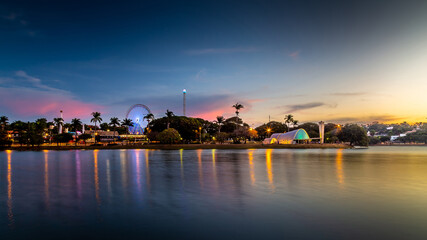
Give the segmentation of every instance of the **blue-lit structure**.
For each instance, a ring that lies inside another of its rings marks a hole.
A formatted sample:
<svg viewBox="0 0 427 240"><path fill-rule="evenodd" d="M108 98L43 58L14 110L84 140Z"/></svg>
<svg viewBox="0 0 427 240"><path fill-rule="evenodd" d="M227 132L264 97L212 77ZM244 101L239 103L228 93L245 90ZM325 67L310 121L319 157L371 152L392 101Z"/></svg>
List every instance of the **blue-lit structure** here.
<svg viewBox="0 0 427 240"><path fill-rule="evenodd" d="M126 118L131 119L133 123L133 126L128 127L128 132L131 134L140 135L144 134L144 130L146 127L148 122L147 121L144 117L145 116L150 113L151 113L150 109L146 106L142 104L136 104L132 106L131 106L128 111L126 115Z"/></svg>

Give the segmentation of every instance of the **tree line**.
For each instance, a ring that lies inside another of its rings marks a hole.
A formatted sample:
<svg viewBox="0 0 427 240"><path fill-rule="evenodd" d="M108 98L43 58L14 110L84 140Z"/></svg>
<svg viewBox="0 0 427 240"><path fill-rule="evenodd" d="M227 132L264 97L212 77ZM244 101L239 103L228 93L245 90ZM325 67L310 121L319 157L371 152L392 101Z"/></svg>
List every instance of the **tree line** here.
<svg viewBox="0 0 427 240"><path fill-rule="evenodd" d="M147 122L147 127L143 130L149 141L154 141L164 143L175 143L179 142L183 143L208 142L223 143L229 139L234 143L245 143L249 140L260 141L274 133L281 132L285 132L301 128L307 131L310 137L314 138L319 137L319 129L318 124L309 122L301 124L290 114L286 115L283 122L271 121L254 128L243 121L239 114L244 107L241 103L237 103L231 106L235 109L235 115L228 118L218 115L214 121L208 121L201 118L197 118L182 116L177 116L171 111L167 109L164 116L156 119L153 114L149 113L143 117ZM77 134L78 131L82 131L83 124L80 118L73 118L70 123L65 123L62 118L55 118L49 123L46 118L40 118L33 122L29 122L15 121L9 124L8 118L3 115L0 119L1 128L0 139L0 145L7 145L11 144L11 137L7 135L9 130L18 137L14 138L22 145L29 145L34 146L49 142L58 144L73 141L76 145L79 141L84 143L94 136L85 133ZM329 123L325 125L325 142L329 143L344 142L348 142L353 145L366 145L368 141L366 134L366 130L357 125L353 124L347 125L342 127L336 124ZM128 128L134 125L131 119L126 118L121 120L116 117L111 117L108 122L103 122L102 116L100 112L92 112L90 122L94 124L93 130L110 130L114 131L114 142L118 139L116 132L120 135L128 133ZM60 127L71 130L70 132L59 133ZM92 126L84 125L88 127Z"/></svg>

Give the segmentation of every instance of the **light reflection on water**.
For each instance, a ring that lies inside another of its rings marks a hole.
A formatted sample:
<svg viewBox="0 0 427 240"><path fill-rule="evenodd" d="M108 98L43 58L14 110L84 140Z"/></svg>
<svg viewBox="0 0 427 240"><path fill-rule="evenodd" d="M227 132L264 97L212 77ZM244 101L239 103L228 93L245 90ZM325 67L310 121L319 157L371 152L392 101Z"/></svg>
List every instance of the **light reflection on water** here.
<svg viewBox="0 0 427 240"><path fill-rule="evenodd" d="M272 155L273 149L266 149L265 152L266 150L265 156L266 154L266 162L267 174L270 186L270 187L274 192L275 187L274 185L273 172L272 159Z"/></svg>
<svg viewBox="0 0 427 240"><path fill-rule="evenodd" d="M342 153L343 149L338 149L336 153L336 170L338 182L341 186L344 184L344 177L343 168L342 157Z"/></svg>
<svg viewBox="0 0 427 240"><path fill-rule="evenodd" d="M179 150L175 151L143 150L97 150L24 152L10 151L0 152L0 234L10 238L41 237L50 232L72 236L83 234L94 237L130 237L198 239L202 238L273 239L293 238L308 239L316 238L333 239L348 238L352 239L375 238L401 239L405 238L422 239L427 236L424 224L427 220L427 211L425 207L427 200L427 149L420 147L382 147L365 150L294 150L276 149L222 150Z"/></svg>
<svg viewBox="0 0 427 240"><path fill-rule="evenodd" d="M6 151L7 155L7 213L9 222L9 226L13 227L14 220L13 211L12 189L12 166L11 155L12 151L8 150Z"/></svg>

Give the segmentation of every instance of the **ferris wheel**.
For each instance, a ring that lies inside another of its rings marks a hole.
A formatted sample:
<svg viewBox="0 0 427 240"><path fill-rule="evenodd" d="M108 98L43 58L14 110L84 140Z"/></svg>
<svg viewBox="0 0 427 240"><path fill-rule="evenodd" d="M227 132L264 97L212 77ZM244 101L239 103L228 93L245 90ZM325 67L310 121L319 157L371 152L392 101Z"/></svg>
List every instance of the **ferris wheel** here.
<svg viewBox="0 0 427 240"><path fill-rule="evenodd" d="M147 125L147 120L143 118L145 116L150 113L151 113L150 109L146 106L142 104L136 104L132 106L131 106L127 112L126 117L127 118L132 120L133 124L133 126L129 126L127 131L131 134L143 134L144 130Z"/></svg>

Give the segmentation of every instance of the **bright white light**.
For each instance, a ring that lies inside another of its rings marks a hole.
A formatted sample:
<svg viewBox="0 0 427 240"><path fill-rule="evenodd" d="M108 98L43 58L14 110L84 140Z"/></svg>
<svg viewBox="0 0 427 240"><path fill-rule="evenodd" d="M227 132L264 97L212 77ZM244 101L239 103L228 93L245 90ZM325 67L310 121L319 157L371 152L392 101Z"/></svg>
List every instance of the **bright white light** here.
<svg viewBox="0 0 427 240"><path fill-rule="evenodd" d="M183 89L183 93L186 93L186 89Z"/></svg>

